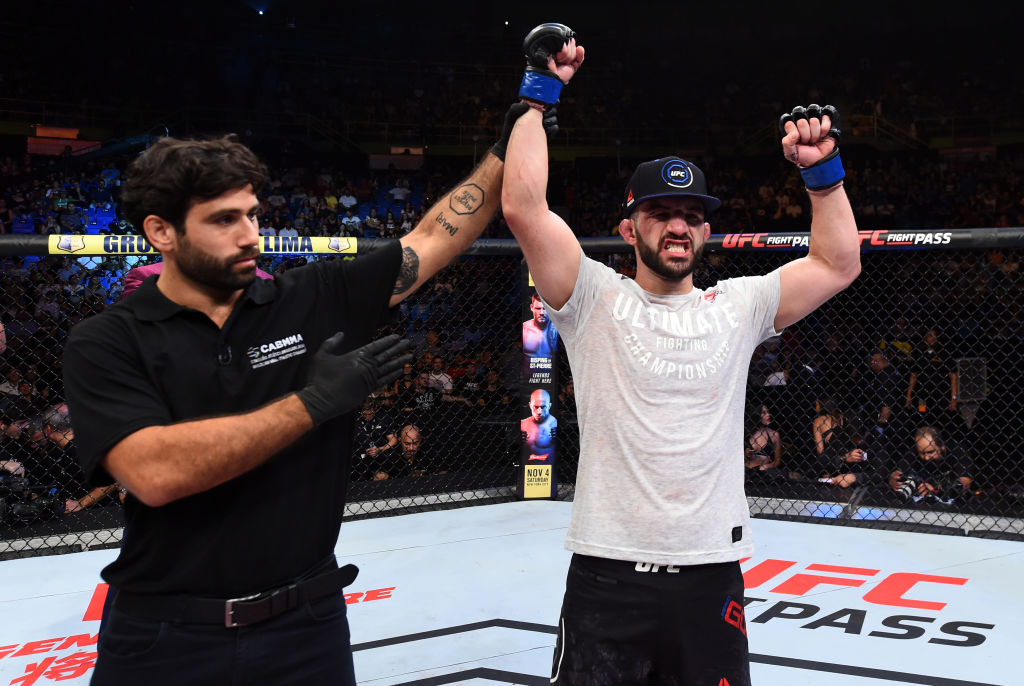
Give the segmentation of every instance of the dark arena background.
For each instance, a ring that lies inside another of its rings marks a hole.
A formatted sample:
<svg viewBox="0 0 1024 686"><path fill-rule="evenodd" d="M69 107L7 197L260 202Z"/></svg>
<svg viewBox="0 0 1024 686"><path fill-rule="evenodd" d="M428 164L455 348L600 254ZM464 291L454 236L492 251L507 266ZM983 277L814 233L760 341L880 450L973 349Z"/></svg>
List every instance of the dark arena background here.
<svg viewBox="0 0 1024 686"><path fill-rule="evenodd" d="M711 219L713 238L696 283L768 271L806 252L811 210L799 177L779 153L777 117L797 104L834 104L841 114L845 183L860 229L863 272L852 286L812 315L760 346L750 361L747 437L776 431L782 451L775 468L747 470L747 497L755 519L913 533L920 541L972 538L1024 541L1024 274L1024 117L1018 23L1009 3L973 11L961 4L577 3L512 5L448 3L317 3L280 0L80 3L44 1L5 6L0 25L0 570L25 558L118 548L123 520L118 486L88 490L74 458L73 430L62 389L61 349L71 327L119 301L128 269L160 258L118 210L119 184L124 167L156 138L237 134L270 165L272 182L261 198L262 269L275 275L313 260L344 259L408 231L435 199L463 178L495 141L522 72L522 37L537 22L564 21L577 31L588 58L558 104L560 130L551 143L550 204L574 229L586 251L627 275L636 270L631 249L615 234L622 188L637 162L675 153L700 165L724 207ZM480 241L403 304L388 330L413 339L417 363L405 379L374 394L367 408L397 435L407 423L420 426L423 442L414 476L384 479L359 445L353 455L348 520L362 520L482 505L523 504L520 420L530 415L522 380L520 327L529 316L529 287L520 252L499 213ZM915 434L929 426L973 481L945 499L920 499L890 487L890 472L916 455ZM571 502L579 447L572 376L562 351L550 410L559 421L552 500ZM852 485L835 478L850 450L866 450L869 466ZM420 377L440 368L452 378L452 390L435 394ZM828 442L815 443L823 421L843 426ZM980 674L973 679L913 683L996 683ZM1002 591L1020 599L1019 583Z"/></svg>

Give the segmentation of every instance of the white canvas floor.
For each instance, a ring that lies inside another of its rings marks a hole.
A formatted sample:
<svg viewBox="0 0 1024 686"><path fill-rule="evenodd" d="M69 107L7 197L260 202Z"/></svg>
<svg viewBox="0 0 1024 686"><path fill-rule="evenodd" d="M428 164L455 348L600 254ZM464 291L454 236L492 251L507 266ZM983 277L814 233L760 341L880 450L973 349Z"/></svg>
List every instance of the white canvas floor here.
<svg viewBox="0 0 1024 686"><path fill-rule="evenodd" d="M1021 686L1024 680L1017 663L1024 644L1024 543L762 520L753 521L757 555L742 564L748 585L746 614L752 657L753 682L758 686L896 684ZM361 574L348 592L356 671L360 683L375 686L455 684L546 684L569 554L562 546L571 504L554 502L518 502L345 523L337 548L338 560L358 564ZM99 570L117 554L111 550L0 562L0 684L55 683L88 684L88 643L98 627ZM35 682L22 677L45 666Z"/></svg>

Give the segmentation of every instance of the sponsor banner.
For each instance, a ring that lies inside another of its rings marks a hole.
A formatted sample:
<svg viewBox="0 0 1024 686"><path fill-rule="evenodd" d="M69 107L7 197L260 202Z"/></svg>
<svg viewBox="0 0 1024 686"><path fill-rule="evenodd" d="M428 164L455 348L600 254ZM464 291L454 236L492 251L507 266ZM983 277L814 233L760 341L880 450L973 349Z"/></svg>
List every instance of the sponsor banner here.
<svg viewBox="0 0 1024 686"><path fill-rule="evenodd" d="M48 236L48 254L53 255L97 256L110 255L155 255L159 252L141 235L83 235L71 234ZM357 250L357 239L348 237L311 237L261 236L259 240L260 251L264 254L355 254Z"/></svg>
<svg viewBox="0 0 1024 686"><path fill-rule="evenodd" d="M522 265L524 281L529 287L524 290L524 321L522 325L522 364L520 388L520 397L525 399L526 408L520 422L522 442L520 453L520 473L517 482L517 495L523 499L556 497L556 487L553 468L556 457L558 379L557 370L557 357L560 340L554 324L548 316L544 305L533 288L534 284L524 261Z"/></svg>
<svg viewBox="0 0 1024 686"><path fill-rule="evenodd" d="M824 634L836 633L899 641L911 641L958 648L970 648L983 645L997 625L987 608L960 602L974 594L959 589L969 584L971 577L953 574L909 572L902 570L818 563L803 559L742 559L745 588L744 613L748 624L819 630ZM838 589L847 589L843 594L836 594Z"/></svg>
<svg viewBox="0 0 1024 686"><path fill-rule="evenodd" d="M977 247L979 241L984 241L985 235L974 235L974 231L953 231L949 230L917 231L862 230L858 231L861 248L867 250L892 250L956 248ZM708 242L708 249L760 251L806 250L809 246L810 234L805 232L777 233L756 232L752 233L731 233L720 235L713 235Z"/></svg>
<svg viewBox="0 0 1024 686"><path fill-rule="evenodd" d="M52 235L48 237L48 254L55 255L144 255L151 254L157 256L158 252L143 236L131 235Z"/></svg>
<svg viewBox="0 0 1024 686"><path fill-rule="evenodd" d="M552 497L554 489L554 483L551 465L531 465L527 464L524 471L523 490L523 499L540 498L547 498Z"/></svg>

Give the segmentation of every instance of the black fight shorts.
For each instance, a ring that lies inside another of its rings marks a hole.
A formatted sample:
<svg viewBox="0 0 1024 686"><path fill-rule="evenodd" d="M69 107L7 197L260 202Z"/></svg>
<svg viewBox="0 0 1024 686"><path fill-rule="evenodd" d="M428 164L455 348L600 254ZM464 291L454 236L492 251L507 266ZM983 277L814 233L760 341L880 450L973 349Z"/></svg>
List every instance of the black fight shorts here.
<svg viewBox="0 0 1024 686"><path fill-rule="evenodd" d="M560 686L750 686L749 656L743 608L744 585L738 562L676 567L605 559L574 554L570 563L553 660L551 683Z"/></svg>

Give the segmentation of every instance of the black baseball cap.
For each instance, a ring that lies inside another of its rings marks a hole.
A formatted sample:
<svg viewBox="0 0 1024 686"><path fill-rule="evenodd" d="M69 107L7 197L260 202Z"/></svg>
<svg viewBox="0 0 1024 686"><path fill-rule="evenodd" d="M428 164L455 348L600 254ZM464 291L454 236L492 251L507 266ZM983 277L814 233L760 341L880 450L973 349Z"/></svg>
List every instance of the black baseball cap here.
<svg viewBox="0 0 1024 686"><path fill-rule="evenodd" d="M634 172L627 186L622 207L624 216L628 216L643 201L652 198L674 196L687 196L701 199L707 217L723 204L718 198L708 195L705 177L702 171L695 165L678 157L672 156L641 163Z"/></svg>

